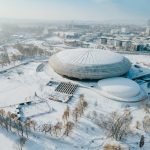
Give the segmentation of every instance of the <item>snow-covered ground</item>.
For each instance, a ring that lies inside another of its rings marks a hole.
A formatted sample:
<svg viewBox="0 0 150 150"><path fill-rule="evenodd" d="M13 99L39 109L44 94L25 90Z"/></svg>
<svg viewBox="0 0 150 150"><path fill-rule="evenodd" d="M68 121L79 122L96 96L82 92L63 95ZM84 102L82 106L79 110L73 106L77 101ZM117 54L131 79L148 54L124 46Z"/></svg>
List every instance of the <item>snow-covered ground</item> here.
<svg viewBox="0 0 150 150"><path fill-rule="evenodd" d="M24 149L29 150L64 150L81 150L79 149L87 150L91 141L96 138L99 138L99 140L92 144L90 149L94 149L91 147L104 141L106 136L102 129L100 128L89 119L85 116L95 110L99 113L107 114L113 111L121 112L128 105L132 112L133 118L132 127L135 134L132 138L132 140L130 136L129 139L134 143L132 150L138 150L138 146L136 143L140 141L140 136L137 136L137 133L145 135L145 141L146 141L144 149L149 150L150 146L150 139L147 134L140 130L135 129L135 124L137 120L141 122L146 114L144 110L141 106L141 102L137 103L124 103L113 101L100 95L100 93L94 90L91 86L97 87L97 81L73 81L56 74L48 64L45 65L42 71L36 72L37 67L42 63L40 62L30 62L30 63L13 69L7 72L0 75L0 107L4 107L28 101L32 100L36 102L35 93L45 99L49 96L50 93L54 90L55 86L49 87L45 85L50 81L62 82L60 81L68 82L72 82L80 85L80 86L75 93L73 98L68 104L54 101L50 100L47 100L48 105L53 109L53 111L44 115L34 117L33 119L40 124L47 123L54 123L62 120L62 114L65 109L67 105L72 109L73 109L78 101L80 94L84 94L85 98L88 103L88 107L86 111L84 116L80 118L79 122L75 126L70 136L68 137L54 137L42 135L32 136L30 138L25 145ZM14 134L9 133L4 129L0 129L0 147L2 147L2 150L11 150L15 149L15 144L18 137ZM127 57L135 64L137 62L142 63L142 67L149 68L144 64L150 64L150 56L140 55L124 55ZM45 107L46 108L45 104L43 104L33 108L36 115L36 110L41 111ZM4 109L14 112L16 108L14 107L8 107ZM28 116L30 114L30 110L25 110Z"/></svg>

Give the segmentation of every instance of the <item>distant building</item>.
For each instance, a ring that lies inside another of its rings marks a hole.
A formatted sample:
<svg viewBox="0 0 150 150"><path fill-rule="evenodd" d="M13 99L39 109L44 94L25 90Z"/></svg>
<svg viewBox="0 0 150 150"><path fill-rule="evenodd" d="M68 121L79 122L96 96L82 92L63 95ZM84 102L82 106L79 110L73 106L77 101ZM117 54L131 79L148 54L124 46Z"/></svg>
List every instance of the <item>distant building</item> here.
<svg viewBox="0 0 150 150"><path fill-rule="evenodd" d="M100 39L101 43L102 44L107 44L107 38L105 37L103 37Z"/></svg>
<svg viewBox="0 0 150 150"><path fill-rule="evenodd" d="M147 36L150 36L150 27L147 27L146 30L146 32L145 32Z"/></svg>
<svg viewBox="0 0 150 150"><path fill-rule="evenodd" d="M138 44L137 47L137 51L143 51L144 47L144 45L142 44Z"/></svg>
<svg viewBox="0 0 150 150"><path fill-rule="evenodd" d="M122 41L118 39L114 39L114 46L117 47L122 47Z"/></svg>
<svg viewBox="0 0 150 150"><path fill-rule="evenodd" d="M126 33L126 28L124 27L122 28L121 29L121 33Z"/></svg>
<svg viewBox="0 0 150 150"><path fill-rule="evenodd" d="M131 41L127 40L122 40L122 47L126 50L130 50L131 46Z"/></svg>
<svg viewBox="0 0 150 150"><path fill-rule="evenodd" d="M79 38L80 35L78 33L74 32L55 32L54 34L62 38L74 39Z"/></svg>
<svg viewBox="0 0 150 150"><path fill-rule="evenodd" d="M143 43L132 43L131 49L135 51L141 51L148 50L148 45L144 45Z"/></svg>
<svg viewBox="0 0 150 150"><path fill-rule="evenodd" d="M114 45L114 38L110 37L112 38L108 38L107 40L107 44L110 45Z"/></svg>
<svg viewBox="0 0 150 150"><path fill-rule="evenodd" d="M112 34L119 34L120 30L118 29L113 29L109 32Z"/></svg>
<svg viewBox="0 0 150 150"><path fill-rule="evenodd" d="M76 47L88 48L90 44L80 41L76 40L65 40L64 42L67 46Z"/></svg>

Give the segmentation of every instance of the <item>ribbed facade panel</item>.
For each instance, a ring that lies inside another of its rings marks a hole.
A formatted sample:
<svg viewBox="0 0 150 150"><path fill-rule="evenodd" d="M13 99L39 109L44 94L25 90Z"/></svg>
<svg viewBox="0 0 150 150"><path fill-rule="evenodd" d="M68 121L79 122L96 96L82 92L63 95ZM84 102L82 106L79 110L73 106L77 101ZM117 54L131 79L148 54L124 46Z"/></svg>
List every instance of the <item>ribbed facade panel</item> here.
<svg viewBox="0 0 150 150"><path fill-rule="evenodd" d="M68 62L64 62L60 59L57 58L57 53L50 58L49 63L54 70L56 72L61 75L62 75L73 78L82 79L101 79L105 78L112 77L120 76L126 73L127 73L131 66L131 64L129 60L127 58L123 57L123 58L121 61L109 64L99 64L101 63L93 64L81 64L81 65L77 63L78 64Z"/></svg>

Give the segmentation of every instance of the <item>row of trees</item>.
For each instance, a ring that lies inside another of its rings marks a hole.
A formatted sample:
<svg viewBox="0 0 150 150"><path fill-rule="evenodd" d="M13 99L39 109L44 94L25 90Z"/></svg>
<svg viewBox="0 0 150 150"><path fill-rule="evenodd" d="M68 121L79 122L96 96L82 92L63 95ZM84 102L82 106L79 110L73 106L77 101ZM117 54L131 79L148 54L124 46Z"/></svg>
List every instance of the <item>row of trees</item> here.
<svg viewBox="0 0 150 150"><path fill-rule="evenodd" d="M39 48L39 47L32 44L25 45L19 44L17 44L13 47L17 48L21 53L23 58L24 57L28 57L43 56L50 56L51 54L52 53L45 50L46 49Z"/></svg>
<svg viewBox="0 0 150 150"><path fill-rule="evenodd" d="M79 101L74 109L72 113L72 116L74 121L77 122L80 117L84 114L84 112L88 105L87 101L85 101L84 95L81 94L79 98Z"/></svg>
<svg viewBox="0 0 150 150"><path fill-rule="evenodd" d="M21 60L22 56L21 54L11 54L11 56L9 56L7 51L7 47L4 47L0 49L1 53L0 54L0 66L3 67L9 65L10 65L11 61L12 62L15 64L16 61Z"/></svg>
<svg viewBox="0 0 150 150"><path fill-rule="evenodd" d="M37 126L36 122L30 119L28 119L24 122L20 121L20 120L16 114L9 112L5 112L5 110L1 109L0 110L0 126L6 129L7 131L14 132L19 135L23 137L24 136L28 138L30 133L31 133L32 128L34 131L36 128L36 124Z"/></svg>
<svg viewBox="0 0 150 150"><path fill-rule="evenodd" d="M7 52L4 48L2 52L0 55L0 63L1 67L5 66L9 64L10 64L10 60Z"/></svg>
<svg viewBox="0 0 150 150"><path fill-rule="evenodd" d="M64 135L69 136L69 135L71 132L75 124L76 123L77 123L79 119L84 113L85 109L86 109L88 104L85 100L84 95L80 95L79 100L79 101L76 106L73 110L70 110L69 106L67 106L63 113L62 117L62 121L61 122L57 122L55 125L47 124L42 125L42 127L40 128L42 132L45 132L43 133L53 135L57 136L61 136Z"/></svg>
<svg viewBox="0 0 150 150"><path fill-rule="evenodd" d="M20 44L16 44L15 46L14 44L14 49L15 47L18 51L19 49L20 55L16 54L13 54L10 59L7 52L7 47L5 47L1 48L0 61L1 68L2 67L8 65L12 62L15 64L16 61L23 59L27 57L31 57L44 56L49 56L53 54L51 52L44 49L40 48L39 47L32 44L24 45Z"/></svg>
<svg viewBox="0 0 150 150"><path fill-rule="evenodd" d="M33 131L40 132L51 135L52 136L60 136L64 135L69 136L75 124L84 113L85 110L88 104L87 103L85 100L83 95L80 95L79 101L76 106L72 111L70 110L69 106L67 106L63 113L62 117L62 121L55 122L57 123L55 124L44 124L39 126L36 122L30 119L28 119L25 121L21 121L16 114L9 112L5 112L5 110L4 109L0 109L0 126L6 129L7 131L14 132L23 137L24 137L28 138L31 132Z"/></svg>

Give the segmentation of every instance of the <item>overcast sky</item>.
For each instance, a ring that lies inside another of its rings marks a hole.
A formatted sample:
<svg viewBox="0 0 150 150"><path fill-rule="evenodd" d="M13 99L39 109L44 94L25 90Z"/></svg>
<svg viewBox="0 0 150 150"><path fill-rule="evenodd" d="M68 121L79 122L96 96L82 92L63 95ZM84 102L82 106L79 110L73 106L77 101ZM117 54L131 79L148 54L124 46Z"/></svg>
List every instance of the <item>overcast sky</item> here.
<svg viewBox="0 0 150 150"><path fill-rule="evenodd" d="M59 20L93 20L97 21L108 20L121 20L119 19L130 20L135 19L139 20L144 19L146 20L150 18L150 0L0 0L0 18L11 18L28 19Z"/></svg>

